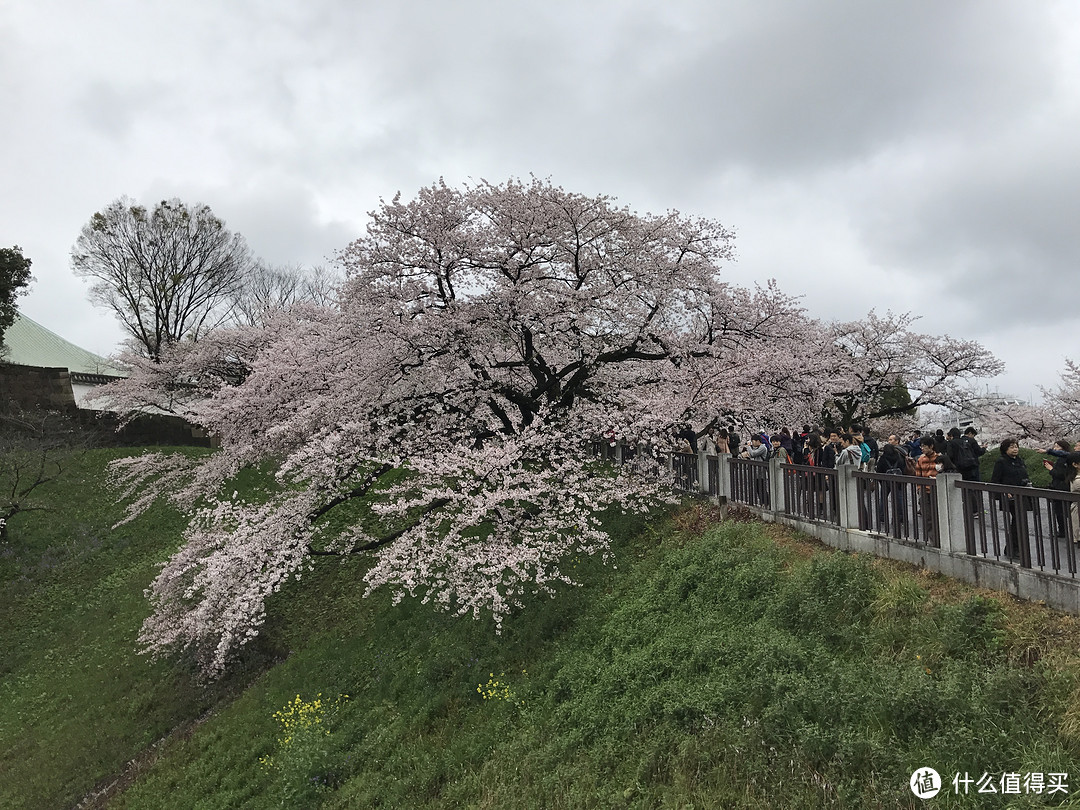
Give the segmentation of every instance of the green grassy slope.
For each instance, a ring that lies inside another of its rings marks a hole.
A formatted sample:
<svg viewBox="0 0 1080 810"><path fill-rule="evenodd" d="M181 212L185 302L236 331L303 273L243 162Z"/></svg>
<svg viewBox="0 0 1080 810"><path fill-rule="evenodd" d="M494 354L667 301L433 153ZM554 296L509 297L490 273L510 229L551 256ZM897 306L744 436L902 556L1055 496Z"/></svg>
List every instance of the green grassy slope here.
<svg viewBox="0 0 1080 810"><path fill-rule="evenodd" d="M410 807L553 808L599 807L916 807L906 783L913 769L1072 772L1080 794L1080 621L991 596L893 564L833 553L761 524L730 521L716 528L701 509L646 523L614 518L615 566L588 559L570 561L584 586L532 602L497 635L490 621L449 617L413 599L394 607L384 594L361 601L363 563L324 560L273 602L265 631L231 682L200 689L180 664L151 663L133 654L134 637L146 607L140 592L180 534L177 519L162 509L113 534L104 530L116 508L97 487L106 453L97 453L63 489L85 507L28 552L6 553L1 615L21 631L3 634L0 695L13 709L0 723L0 807L66 807L168 730L207 713L206 721L170 739L132 770L133 783L111 797L110 808ZM289 733L273 716L298 697L307 714L295 716ZM981 798L940 795L937 805L979 807ZM1045 795L1018 798L1009 807L1061 803ZM67 547L51 570L50 545Z"/></svg>
<svg viewBox="0 0 1080 810"><path fill-rule="evenodd" d="M52 511L17 515L10 523L11 542L0 550L0 725L0 808L33 808L71 807L99 781L120 770L124 763L179 724L198 716L238 688L237 677L208 689L197 686L181 667L151 662L135 653L135 636L148 607L143 593L164 557L179 539L182 524L177 514L156 508L137 523L112 532L110 527L123 513L102 486L105 463L126 451L98 450L89 452L60 480L42 492Z"/></svg>

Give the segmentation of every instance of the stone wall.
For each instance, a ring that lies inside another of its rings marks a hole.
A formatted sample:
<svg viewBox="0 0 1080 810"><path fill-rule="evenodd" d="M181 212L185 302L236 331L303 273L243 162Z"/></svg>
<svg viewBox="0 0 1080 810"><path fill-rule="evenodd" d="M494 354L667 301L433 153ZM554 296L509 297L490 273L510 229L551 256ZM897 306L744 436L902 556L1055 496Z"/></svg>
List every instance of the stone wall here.
<svg viewBox="0 0 1080 810"><path fill-rule="evenodd" d="M20 409L40 407L51 410L75 410L75 403L68 369L25 366L0 363L0 408L14 407Z"/></svg>
<svg viewBox="0 0 1080 810"><path fill-rule="evenodd" d="M0 363L0 412L10 409L21 410L38 409L68 411L77 417L82 426L95 434L94 443L115 446L176 445L213 446L214 442L204 431L175 416L148 414L137 417L118 430L119 419L111 414L77 408L70 375L67 369L26 366Z"/></svg>

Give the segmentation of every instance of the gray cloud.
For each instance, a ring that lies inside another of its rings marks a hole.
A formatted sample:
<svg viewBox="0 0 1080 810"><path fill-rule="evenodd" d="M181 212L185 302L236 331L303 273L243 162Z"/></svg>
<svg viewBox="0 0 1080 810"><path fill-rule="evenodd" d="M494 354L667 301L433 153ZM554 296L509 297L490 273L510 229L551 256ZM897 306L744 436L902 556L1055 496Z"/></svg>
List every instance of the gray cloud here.
<svg viewBox="0 0 1080 810"><path fill-rule="evenodd" d="M774 276L815 314L853 319L871 307L928 310L922 327L981 339L1013 357L1038 356L1039 362L1013 361L1018 389L1052 376L1060 360L1039 349L1047 328L1067 329L1076 319L1067 291L1079 272L1072 221L1080 201L1080 155L1075 144L1080 115L1080 13L1068 2L1020 5L992 0L821 3L610 0L506 3L499 0L374 2L246 0L226 4L197 0L178 6L109 0L89 6L72 0L15 0L0 9L0 172L8 192L0 199L0 244L22 243L34 258L39 282L25 308L48 325L76 329L69 339L100 341L107 315L88 310L67 266L67 252L89 215L123 193L148 202L168 196L207 203L268 262L316 264L362 232L366 212L399 189L407 195L443 174L449 182L537 174L579 192L613 194L640 211L670 208L719 218L739 233L739 262L726 271L743 284Z"/></svg>

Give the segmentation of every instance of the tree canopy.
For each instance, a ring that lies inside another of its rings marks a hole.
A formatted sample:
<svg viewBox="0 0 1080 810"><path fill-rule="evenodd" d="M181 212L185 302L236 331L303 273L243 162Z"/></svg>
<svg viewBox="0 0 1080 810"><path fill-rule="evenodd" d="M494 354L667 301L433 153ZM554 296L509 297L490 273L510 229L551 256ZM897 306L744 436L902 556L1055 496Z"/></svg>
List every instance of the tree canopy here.
<svg viewBox="0 0 1080 810"><path fill-rule="evenodd" d="M831 330L831 342L841 374L831 389L829 408L834 411L842 425L863 424L868 420L899 415L926 404L960 409L973 395L968 385L974 380L996 376L1004 366L988 349L975 341L918 333L911 328L916 318L908 314L886 313L883 317L872 311L860 321L835 324Z"/></svg>
<svg viewBox="0 0 1080 810"><path fill-rule="evenodd" d="M10 248L0 248L0 347L2 347L4 335L14 322L17 313L16 298L27 292L27 287L33 279L30 272L31 260L24 256L20 247L16 245Z"/></svg>
<svg viewBox="0 0 1080 810"><path fill-rule="evenodd" d="M176 199L161 201L151 211L127 198L120 198L95 214L83 228L72 251L72 264L75 274L92 279L91 300L112 310L146 356L158 360L167 346L186 338L196 339L228 317L230 303L255 263L242 236L230 232L205 204L189 206Z"/></svg>
<svg viewBox="0 0 1080 810"><path fill-rule="evenodd" d="M385 586L399 599L414 595L460 614L505 616L528 591L552 592L556 583L572 581L564 563L576 553L606 553L608 539L598 516L607 507L644 510L669 493L649 449L667 446L674 427L741 416L780 425L819 413L832 391L855 389L830 326L817 322L772 284L749 290L721 280L721 267L732 258L732 233L711 219L636 213L603 196L584 197L535 179L452 188L439 181L406 202L398 195L373 212L366 234L341 251L346 280L328 306L300 305L271 313L258 324L214 332L202 341L169 344L157 362L135 361L132 376L107 388L105 395L116 410L161 406L199 423L221 440L221 452L195 461L155 453L115 462L113 476L134 517L159 495L192 514L185 542L150 587L154 610L141 635L148 651L193 648L208 672L219 672L232 654L258 632L268 596L321 555L364 556L366 593ZM279 488L250 504L228 496L227 480L242 467L271 464ZM589 442L604 434L640 447L635 464L600 471L589 459Z"/></svg>

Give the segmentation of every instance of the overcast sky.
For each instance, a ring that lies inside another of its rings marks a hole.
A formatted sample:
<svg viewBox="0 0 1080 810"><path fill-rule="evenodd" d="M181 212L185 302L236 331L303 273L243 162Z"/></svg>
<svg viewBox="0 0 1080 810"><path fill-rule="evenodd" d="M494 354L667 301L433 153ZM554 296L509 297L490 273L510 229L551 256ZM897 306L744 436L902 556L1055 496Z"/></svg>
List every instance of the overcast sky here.
<svg viewBox="0 0 1080 810"><path fill-rule="evenodd" d="M32 260L36 283L19 305L26 314L70 340L103 355L115 351L122 335L111 313L87 304L86 287L70 270L70 249L90 215L123 194L150 205L166 197L206 203L268 263L322 264L362 232L368 212L399 190L407 197L432 181L541 176L576 193L609 193L638 211L676 210L717 219L737 232L738 260L724 272L744 285L774 278L818 317L854 320L872 307L920 313L922 330L980 340L1007 363L1007 372L990 386L1025 398L1055 381L1067 355L1080 360L1080 6L1073 2L831 2L690 0L534 2L303 0L1 0L0 19L0 246L20 245Z"/></svg>

